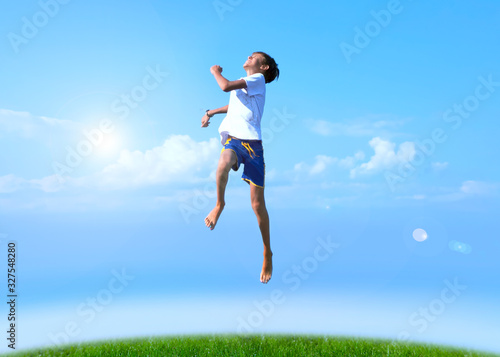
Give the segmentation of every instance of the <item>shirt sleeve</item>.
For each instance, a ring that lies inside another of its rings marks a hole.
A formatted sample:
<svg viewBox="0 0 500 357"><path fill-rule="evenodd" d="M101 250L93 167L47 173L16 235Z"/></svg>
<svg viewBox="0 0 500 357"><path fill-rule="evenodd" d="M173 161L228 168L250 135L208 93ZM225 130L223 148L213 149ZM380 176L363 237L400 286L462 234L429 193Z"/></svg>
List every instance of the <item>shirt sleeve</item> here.
<svg viewBox="0 0 500 357"><path fill-rule="evenodd" d="M247 87L246 89L249 96L253 96L261 94L265 94L265 79L264 75L260 73L257 73L250 76L248 76L243 78L246 82L247 83Z"/></svg>

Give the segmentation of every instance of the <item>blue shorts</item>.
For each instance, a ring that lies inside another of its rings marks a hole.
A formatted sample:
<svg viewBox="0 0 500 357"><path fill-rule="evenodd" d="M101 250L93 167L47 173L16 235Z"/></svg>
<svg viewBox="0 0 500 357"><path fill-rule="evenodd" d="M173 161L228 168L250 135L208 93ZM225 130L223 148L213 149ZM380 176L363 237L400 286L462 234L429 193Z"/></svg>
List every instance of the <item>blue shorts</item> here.
<svg viewBox="0 0 500 357"><path fill-rule="evenodd" d="M236 172L239 168L240 164L244 164L244 170L242 176L242 180L244 180L248 183L260 187L264 187L265 165L263 155L263 150L262 141L258 140L241 140L233 137L229 137L224 145L222 152L225 150L232 150L237 155L237 161L232 168Z"/></svg>

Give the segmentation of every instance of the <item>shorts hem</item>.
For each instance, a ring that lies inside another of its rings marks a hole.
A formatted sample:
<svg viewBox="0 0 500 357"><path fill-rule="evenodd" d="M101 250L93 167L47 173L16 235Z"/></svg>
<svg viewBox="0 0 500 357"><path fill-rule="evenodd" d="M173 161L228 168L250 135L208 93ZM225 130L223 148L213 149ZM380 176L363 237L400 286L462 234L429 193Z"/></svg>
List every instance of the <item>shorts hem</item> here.
<svg viewBox="0 0 500 357"><path fill-rule="evenodd" d="M257 187L264 188L264 186L259 185L255 184L252 180L245 178L240 178L243 180Z"/></svg>

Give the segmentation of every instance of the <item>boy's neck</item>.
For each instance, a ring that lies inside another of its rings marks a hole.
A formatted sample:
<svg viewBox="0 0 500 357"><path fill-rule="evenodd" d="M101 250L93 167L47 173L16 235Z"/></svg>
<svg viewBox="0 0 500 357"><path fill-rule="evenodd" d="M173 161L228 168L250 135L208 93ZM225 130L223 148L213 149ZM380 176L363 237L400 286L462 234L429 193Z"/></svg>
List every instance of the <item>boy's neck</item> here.
<svg viewBox="0 0 500 357"><path fill-rule="evenodd" d="M253 68L248 68L250 69L246 69L247 76L250 76L256 73L260 73L264 74L261 71L252 69Z"/></svg>

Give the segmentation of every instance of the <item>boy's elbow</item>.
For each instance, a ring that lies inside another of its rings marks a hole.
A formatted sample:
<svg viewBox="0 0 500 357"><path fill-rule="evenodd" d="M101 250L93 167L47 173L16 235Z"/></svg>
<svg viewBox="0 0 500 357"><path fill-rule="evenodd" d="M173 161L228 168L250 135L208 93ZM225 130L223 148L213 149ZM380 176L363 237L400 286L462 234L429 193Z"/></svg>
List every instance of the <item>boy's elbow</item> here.
<svg viewBox="0 0 500 357"><path fill-rule="evenodd" d="M229 86L230 85L222 85L221 88L224 92L230 92L231 90Z"/></svg>

